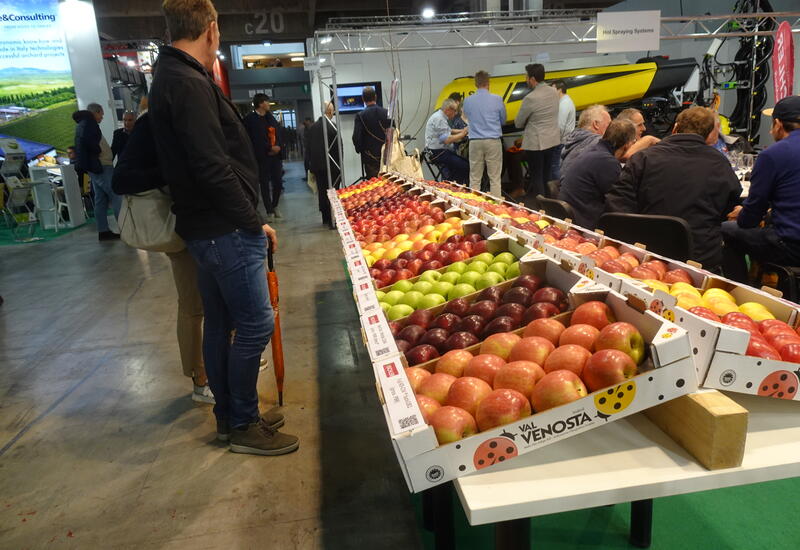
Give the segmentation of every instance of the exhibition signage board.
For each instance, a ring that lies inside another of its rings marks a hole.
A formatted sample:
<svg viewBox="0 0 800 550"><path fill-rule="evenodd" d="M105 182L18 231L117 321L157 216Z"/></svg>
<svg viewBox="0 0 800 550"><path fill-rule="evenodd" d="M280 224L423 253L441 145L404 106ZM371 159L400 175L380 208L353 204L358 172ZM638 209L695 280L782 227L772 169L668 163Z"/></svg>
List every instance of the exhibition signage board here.
<svg viewBox="0 0 800 550"><path fill-rule="evenodd" d="M605 11L597 13L596 47L597 53L606 53L648 51L659 51L660 45L661 11L657 10L644 11L612 12Z"/></svg>
<svg viewBox="0 0 800 550"><path fill-rule="evenodd" d="M787 21L783 21L779 26L775 34L774 45L772 56L774 93L774 102L777 102L784 98L793 94L794 64L794 49L791 26Z"/></svg>

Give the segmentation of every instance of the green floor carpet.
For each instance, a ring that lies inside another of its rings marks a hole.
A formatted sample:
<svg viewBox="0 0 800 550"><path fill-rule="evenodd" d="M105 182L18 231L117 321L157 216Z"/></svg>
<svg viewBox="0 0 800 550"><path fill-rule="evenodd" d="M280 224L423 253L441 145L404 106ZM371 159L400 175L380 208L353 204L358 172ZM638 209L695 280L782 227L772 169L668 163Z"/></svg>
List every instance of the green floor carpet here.
<svg viewBox="0 0 800 550"><path fill-rule="evenodd" d="M798 512L800 489L800 478L783 480L658 499L654 500L653 539L651 549L656 550L795 550L800 547L800 519ZM538 550L608 549L634 548L628 542L630 506L626 504L542 516L531 519L531 548ZM460 503L454 494L456 548L460 550L487 549L494 548L494 529L490 526L469 526ZM413 499L425 549L434 550L434 536L422 528L422 497L414 494Z"/></svg>
<svg viewBox="0 0 800 550"><path fill-rule="evenodd" d="M45 230L38 226L31 236L38 240L27 242L20 242L15 240L11 229L4 226L0 226L0 246L12 245L33 244L49 241L65 235L75 230L85 226L86 225L76 228L62 228L57 231L53 230ZM22 227L19 233L19 238L28 238L28 230Z"/></svg>

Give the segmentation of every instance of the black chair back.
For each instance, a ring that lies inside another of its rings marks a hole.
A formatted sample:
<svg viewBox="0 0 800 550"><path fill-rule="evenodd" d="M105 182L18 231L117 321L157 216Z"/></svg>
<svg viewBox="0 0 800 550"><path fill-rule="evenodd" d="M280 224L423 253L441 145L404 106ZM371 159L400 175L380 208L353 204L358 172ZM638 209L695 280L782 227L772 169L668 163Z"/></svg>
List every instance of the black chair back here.
<svg viewBox="0 0 800 550"><path fill-rule="evenodd" d="M442 181L441 171L440 167L432 160L432 154L429 149L425 148L422 152L421 157L430 172L432 176L434 181Z"/></svg>
<svg viewBox="0 0 800 550"><path fill-rule="evenodd" d="M547 182L546 185L546 190L548 197L555 199L558 198L559 193L560 189L560 180L555 179Z"/></svg>
<svg viewBox="0 0 800 550"><path fill-rule="evenodd" d="M541 195L537 195L536 199L538 203L538 207L543 210L549 216L561 219L574 219L574 213L572 207L567 202L556 199L547 198Z"/></svg>
<svg viewBox="0 0 800 550"><path fill-rule="evenodd" d="M617 213L606 213L601 216L598 223L598 229L602 229L608 237L632 244L639 243L646 245L648 251L670 258L682 261L690 259L693 246L692 234L688 223L682 218L670 216Z"/></svg>

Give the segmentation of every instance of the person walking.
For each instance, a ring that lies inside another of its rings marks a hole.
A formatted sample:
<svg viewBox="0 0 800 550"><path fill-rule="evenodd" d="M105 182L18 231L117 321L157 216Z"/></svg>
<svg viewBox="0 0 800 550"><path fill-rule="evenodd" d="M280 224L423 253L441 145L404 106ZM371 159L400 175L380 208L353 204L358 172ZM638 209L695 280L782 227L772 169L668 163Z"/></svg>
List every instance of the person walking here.
<svg viewBox="0 0 800 550"><path fill-rule="evenodd" d="M338 143L338 131L332 120L334 112L333 104L327 101L324 106L325 115L320 117L307 131L309 163L310 169L315 178L318 195L318 205L324 224L333 229L333 223L329 199L327 195L328 187L328 174L330 169L330 181L333 188L338 188L340 184L340 161ZM327 152L325 146L325 132L327 133L328 147ZM322 127L327 124L327 128Z"/></svg>
<svg viewBox="0 0 800 550"><path fill-rule="evenodd" d="M380 168L381 160L381 150L386 140L386 131L389 127L388 111L382 107L377 105L377 95L374 87L366 86L361 93L366 108L358 113L354 122L352 140L356 152L360 154L365 176L369 179L377 176Z"/></svg>
<svg viewBox="0 0 800 550"><path fill-rule="evenodd" d="M188 250L197 263L199 288L205 314L203 352L207 376L216 401L217 439L230 442L230 451L263 455L285 454L299 448L299 438L277 431L284 423L284 416L276 412L259 413L257 386L260 358L273 333L274 321L268 294L265 267L268 246L277 251L277 234L268 224L263 226L256 209L259 193L258 166L247 131L235 107L214 82L211 73L220 41L216 10L210 0L166 0L162 5L172 45L160 47L150 94L150 120L163 177L169 183L176 217L176 231L186 242Z"/></svg>
<svg viewBox="0 0 800 550"><path fill-rule="evenodd" d="M506 119L506 108L500 95L489 93L490 77L487 72L480 70L475 75L476 92L465 99L463 105L463 111L470 123L469 154L469 182L471 188L479 190L485 169L488 173L490 184L490 193L496 197L502 197L501 181L503 162L502 127Z"/></svg>
<svg viewBox="0 0 800 550"><path fill-rule="evenodd" d="M110 204L118 220L121 204L121 198L112 191L113 161L113 155L112 150L103 136L99 124L103 120L104 112L103 107L96 103L90 103L85 110L80 110L73 113L72 118L77 124L75 132L76 164L76 169L88 173L90 176L94 198L94 214L100 241L120 239L119 235L110 231L107 212Z"/></svg>
<svg viewBox="0 0 800 550"><path fill-rule="evenodd" d="M281 129L280 125L270 110L270 103L267 95L259 93L253 97L252 103L254 110L244 117L244 123L250 138L257 163L262 200L269 220L282 217L277 209L283 186L282 181L282 163L281 152L282 148Z"/></svg>
<svg viewBox="0 0 800 550"><path fill-rule="evenodd" d="M526 68L528 85L532 90L524 99L515 120L515 127L524 129L522 148L526 151L530 178L527 192L534 196L540 194L547 197L546 184L550 179L552 156L562 141L558 123L559 105L559 95L555 89L543 82L545 77L544 65L539 64L528 64Z"/></svg>

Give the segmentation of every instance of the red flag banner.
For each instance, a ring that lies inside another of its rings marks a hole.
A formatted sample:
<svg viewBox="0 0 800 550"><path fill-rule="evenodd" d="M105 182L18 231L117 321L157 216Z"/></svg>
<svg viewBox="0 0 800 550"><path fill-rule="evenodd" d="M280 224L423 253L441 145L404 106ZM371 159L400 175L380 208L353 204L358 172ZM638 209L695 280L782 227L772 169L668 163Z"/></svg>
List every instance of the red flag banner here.
<svg viewBox="0 0 800 550"><path fill-rule="evenodd" d="M794 51L791 25L787 21L783 21L779 26L775 34L775 38L772 59L773 69L774 99L776 103L782 99L793 94L794 60Z"/></svg>

